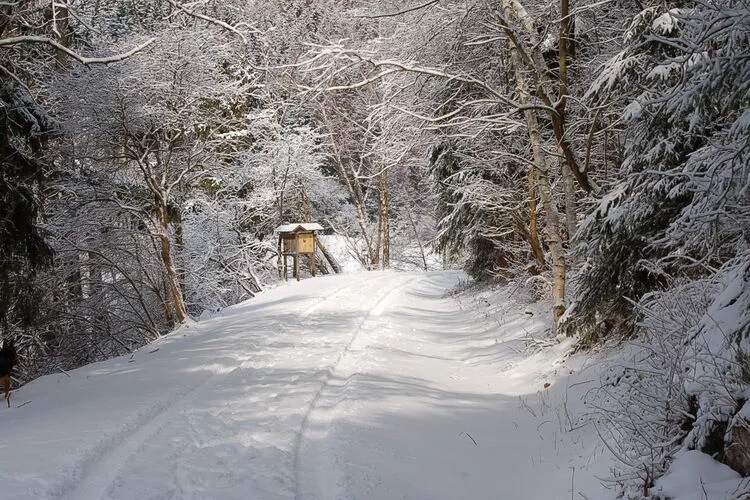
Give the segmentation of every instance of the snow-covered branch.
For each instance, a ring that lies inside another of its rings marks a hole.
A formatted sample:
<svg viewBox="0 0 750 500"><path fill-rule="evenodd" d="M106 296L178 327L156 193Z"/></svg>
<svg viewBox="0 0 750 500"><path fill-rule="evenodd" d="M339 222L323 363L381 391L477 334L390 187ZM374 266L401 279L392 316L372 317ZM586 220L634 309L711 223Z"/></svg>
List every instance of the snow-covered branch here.
<svg viewBox="0 0 750 500"><path fill-rule="evenodd" d="M432 0L416 6L399 11L391 13L376 14L368 15L363 15L353 16L356 17L371 19L374 19L390 17L396 17L423 9L439 3L440 0Z"/></svg>
<svg viewBox="0 0 750 500"><path fill-rule="evenodd" d="M132 56L143 50L152 44L156 38L152 38L141 44L126 52L104 57L86 57L54 40L45 36L36 36L24 35L0 39L0 47L17 45L22 44L44 44L49 45L62 52L84 65L105 64L109 64L119 62Z"/></svg>
<svg viewBox="0 0 750 500"><path fill-rule="evenodd" d="M203 20L216 25L231 32L240 37L243 43L247 45L247 38L241 33L237 27L215 18L188 9L180 3L174 0L168 0L169 4L184 13L192 17ZM254 32L258 33L255 29Z"/></svg>

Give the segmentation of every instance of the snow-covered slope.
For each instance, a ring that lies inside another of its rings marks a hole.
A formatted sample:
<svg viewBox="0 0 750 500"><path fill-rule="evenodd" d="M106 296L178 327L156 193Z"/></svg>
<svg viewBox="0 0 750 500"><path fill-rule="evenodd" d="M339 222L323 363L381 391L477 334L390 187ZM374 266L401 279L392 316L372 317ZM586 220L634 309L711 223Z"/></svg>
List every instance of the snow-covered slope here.
<svg viewBox="0 0 750 500"><path fill-rule="evenodd" d="M540 350L529 349L529 337L540 336L546 327L544 312L525 306L508 289L501 310L486 315L481 301L459 302L445 293L466 277L456 272L412 273L374 272L316 278L279 287L203 322L188 325L131 355L34 381L14 393L12 409L0 408L0 499L337 499L524 499L605 498L611 495L595 476L606 476L611 463L592 428L579 425L580 397L596 378L586 372L587 357L562 359L568 345L562 344Z"/></svg>

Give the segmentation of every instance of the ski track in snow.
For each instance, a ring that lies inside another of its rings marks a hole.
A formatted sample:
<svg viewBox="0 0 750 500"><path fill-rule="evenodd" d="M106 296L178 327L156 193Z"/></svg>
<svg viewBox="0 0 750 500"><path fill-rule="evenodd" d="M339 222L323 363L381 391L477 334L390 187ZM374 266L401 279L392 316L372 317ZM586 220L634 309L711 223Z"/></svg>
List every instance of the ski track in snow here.
<svg viewBox="0 0 750 500"><path fill-rule="evenodd" d="M492 314L470 299L463 303L444 295L466 275L449 271L420 273L379 272L323 277L280 286L204 321L184 327L128 356L90 365L63 375L45 376L19 389L17 399L28 401L0 416L0 500L248 500L505 499L509 500L570 498L576 491L588 498L605 498L594 473L604 475L608 465L589 430L565 431L558 405L575 403L567 397L567 374L578 373L580 366L558 365L565 346L534 354L522 347L530 332L545 335L541 311L508 291ZM571 483L571 468L575 470L575 492ZM580 471L594 467L588 477Z"/></svg>
<svg viewBox="0 0 750 500"><path fill-rule="evenodd" d="M362 467L364 481L354 484L342 469L362 466L348 461L347 451L343 453L335 441L342 438L335 427L336 422L344 422L353 415L348 414L348 408L351 403L356 404L357 394L349 395L349 389L373 374L372 370L382 368L383 358L376 357L374 350L380 348L390 350L394 348L394 333L391 329L409 328L388 316L395 312L408 317L406 310L414 308L425 297L430 308L420 311L427 314L427 325L431 324L429 317L434 314L439 314L440 300L450 287L458 283L457 275L452 279L446 279L446 274L436 280L436 276L429 273L404 280L392 287L370 309L361 321L350 341L330 370L324 382L315 396L306 415L296 454L295 469L297 487L295 500L313 500L375 498L390 499L393 492L382 491L375 493L372 482L377 486L378 465L374 464ZM367 443L378 448L383 445L373 443Z"/></svg>
<svg viewBox="0 0 750 500"><path fill-rule="evenodd" d="M241 369L250 358L246 358L242 363L230 373L213 375L197 386L192 388L164 407L156 409L154 413L145 417L133 428L128 430L124 436L119 437L114 440L117 444L104 449L98 454L88 457L89 465L81 476L77 478L72 490L63 497L70 500L100 500L106 497L107 491L117 478L119 472L130 458L137 454L147 440L152 437L178 414L195 401L200 393L215 387L224 379L236 371Z"/></svg>
<svg viewBox="0 0 750 500"><path fill-rule="evenodd" d="M375 303L365 315L353 334L350 340L329 370L325 379L311 401L306 412L296 441L295 450L295 499L304 500L302 484L303 479L301 475L305 466L302 462L302 448L311 418L318 409L317 405L323 394L336 374L338 368L352 349L357 341L361 340L364 327L370 317L380 314L392 297L406 287L417 278L412 277L401 282L391 288Z"/></svg>
<svg viewBox="0 0 750 500"><path fill-rule="evenodd" d="M128 426L125 431L103 442L94 453L86 458L81 466L83 472L74 479L60 486L57 491L65 500L100 500L107 497L108 490L117 479L118 474L132 457L136 456L145 443L183 411L194 404L202 393L209 392L230 375L246 367L253 357L248 355L230 372L211 376L202 383L187 390L166 405L154 408L141 417L135 425ZM403 286L399 284L376 303L368 313L330 370L329 375L315 394L305 414L295 445L295 464L298 464L299 447L309 415L337 364L350 348L356 339L362 325L367 319L391 293ZM336 288L300 314L301 320L309 317L324 306L337 300L348 291L377 280L378 275L364 280L354 285L350 284Z"/></svg>
<svg viewBox="0 0 750 500"><path fill-rule="evenodd" d="M83 472L56 488L55 496L59 495L66 500L100 500L108 497L107 492L117 479L119 473L130 459L136 456L145 443L200 397L202 393L209 392L232 374L246 367L253 358L253 353L243 359L231 372L212 375L202 383L183 392L167 404L154 407L140 417L135 424L127 426L124 431L102 442L92 454L85 458L79 467ZM356 340L362 325L390 295L405 285L397 284L393 289L388 291L368 312L349 342L338 356L333 367L328 370L329 374L313 397L303 419L302 426L297 436L295 447L295 464L298 464L299 448L309 415L335 368ZM302 319L306 319L327 304L333 303L341 298L347 292L377 280L379 276L375 275L353 285L348 284L337 288L306 309L298 316Z"/></svg>

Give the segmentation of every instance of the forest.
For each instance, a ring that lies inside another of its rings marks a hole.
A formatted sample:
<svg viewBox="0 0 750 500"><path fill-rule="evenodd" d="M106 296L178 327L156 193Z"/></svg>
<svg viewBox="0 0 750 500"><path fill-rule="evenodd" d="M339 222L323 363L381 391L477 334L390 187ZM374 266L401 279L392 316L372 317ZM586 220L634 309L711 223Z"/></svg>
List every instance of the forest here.
<svg viewBox="0 0 750 500"><path fill-rule="evenodd" d="M623 466L617 480L625 498L642 498L681 448L701 450L746 476L750 474L750 3L746 0L426 0L1 0L0 9L0 333L14 342L23 361L14 375L17 383L128 353L184 323L255 296L280 280L277 226L291 222L318 222L344 242L366 270L462 268L480 284L520 282L548 305L552 335L576 337L579 350L594 350L636 339L632 364L613 366L589 402L600 433ZM334 272L322 258L320 272Z"/></svg>

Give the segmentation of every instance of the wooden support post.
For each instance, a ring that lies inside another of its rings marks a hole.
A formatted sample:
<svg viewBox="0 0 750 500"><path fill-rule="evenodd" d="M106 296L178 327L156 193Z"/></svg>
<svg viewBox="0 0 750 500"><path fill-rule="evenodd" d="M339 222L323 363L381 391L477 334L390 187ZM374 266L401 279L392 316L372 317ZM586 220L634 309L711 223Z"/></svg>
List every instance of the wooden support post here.
<svg viewBox="0 0 750 500"><path fill-rule="evenodd" d="M314 278L316 275L316 263L315 252L313 251L314 252L310 254L310 261L311 273Z"/></svg>
<svg viewBox="0 0 750 500"><path fill-rule="evenodd" d="M300 274L299 259L299 255L297 252L294 256L294 276L296 277L297 281L300 281Z"/></svg>
<svg viewBox="0 0 750 500"><path fill-rule="evenodd" d="M288 279L287 262L287 256L285 253L283 256L283 276L285 281L289 280Z"/></svg>
<svg viewBox="0 0 750 500"><path fill-rule="evenodd" d="M280 279L282 276L282 261L284 257L283 240L283 235L279 234L277 245L278 256L277 263L278 272ZM285 261L283 265L285 266ZM284 271L285 273L285 268Z"/></svg>

